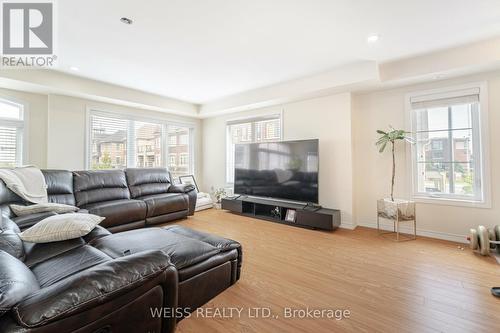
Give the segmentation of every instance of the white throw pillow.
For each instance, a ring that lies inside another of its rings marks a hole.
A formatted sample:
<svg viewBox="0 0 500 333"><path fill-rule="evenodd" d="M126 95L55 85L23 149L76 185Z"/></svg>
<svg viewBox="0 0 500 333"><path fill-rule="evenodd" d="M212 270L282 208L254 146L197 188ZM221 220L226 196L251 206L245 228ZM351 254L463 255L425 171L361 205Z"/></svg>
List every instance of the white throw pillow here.
<svg viewBox="0 0 500 333"><path fill-rule="evenodd" d="M44 203L42 204L35 204L26 206L13 204L10 207L16 216L23 216L28 215L45 212L54 212L60 214L78 211L78 207L73 206L64 204L54 203Z"/></svg>
<svg viewBox="0 0 500 333"><path fill-rule="evenodd" d="M28 229L20 233L19 236L23 241L35 243L47 243L72 239L84 236L91 232L104 218L96 215L80 213L67 213L69 214L55 215L44 219Z"/></svg>

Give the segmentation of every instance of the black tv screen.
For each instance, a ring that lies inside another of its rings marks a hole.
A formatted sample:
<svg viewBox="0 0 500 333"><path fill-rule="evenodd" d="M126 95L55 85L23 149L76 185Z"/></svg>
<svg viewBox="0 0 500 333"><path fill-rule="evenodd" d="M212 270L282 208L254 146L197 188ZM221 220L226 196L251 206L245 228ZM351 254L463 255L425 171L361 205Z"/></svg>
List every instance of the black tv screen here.
<svg viewBox="0 0 500 333"><path fill-rule="evenodd" d="M245 144L236 144L234 153L235 159L235 173L234 190L235 194L277 198L310 203L318 203L318 175L319 171L318 148L318 139L312 140L288 141Z"/></svg>

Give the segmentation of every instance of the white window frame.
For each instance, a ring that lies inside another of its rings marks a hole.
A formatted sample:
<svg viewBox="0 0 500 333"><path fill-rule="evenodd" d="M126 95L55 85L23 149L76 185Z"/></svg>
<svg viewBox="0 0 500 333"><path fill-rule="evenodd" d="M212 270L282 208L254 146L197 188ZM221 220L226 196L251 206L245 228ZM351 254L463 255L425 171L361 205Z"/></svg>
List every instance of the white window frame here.
<svg viewBox="0 0 500 333"><path fill-rule="evenodd" d="M276 141L282 141L284 137L283 118L284 111L282 110L278 112L273 112L253 115L251 116L235 118L227 119L226 122L226 136L225 145L226 149L225 160L225 167L226 171L225 176L226 185L231 186L234 184L234 180L230 180L230 173L228 159L231 154L230 149L233 149L233 145L229 143L231 143L231 138L230 125L239 123L243 123L252 122L260 120L264 118L275 118L279 119L280 127L280 138ZM255 135L256 132L254 126L252 128L252 135Z"/></svg>
<svg viewBox="0 0 500 333"><path fill-rule="evenodd" d="M85 168L89 171L91 164L91 155L92 147L90 147L91 141L91 116L94 115L106 117L117 117L131 121L151 123L161 125L162 132L161 143L161 167L168 168L168 162L167 157L169 156L168 141L168 126L174 126L185 127L189 128L189 153L191 157L189 161L189 172L194 175L195 169L195 164L194 147L196 131L196 123L184 122L179 121L153 117L144 117L138 116L132 113L106 110L99 108L86 106L86 120L85 143L84 152L85 150ZM131 168L136 166L135 155L135 131L132 127L134 126L130 125L127 141L127 168Z"/></svg>
<svg viewBox="0 0 500 333"><path fill-rule="evenodd" d="M406 95L406 129L412 133L412 137L416 137L416 124L415 113L410 105L412 99L429 95L444 95L459 91L470 89L479 89L479 124L472 124L478 128L472 131L474 142L478 142L479 151L478 155L475 159L475 170L480 171L475 173L481 184L481 193L478 198L473 199L458 195L453 194L423 193L418 191L417 156L417 150L415 145L407 145L407 170L409 187L414 201L422 203L483 208L491 208L491 190L489 140L488 103L488 87L486 82L478 82L443 88L414 92Z"/></svg>
<svg viewBox="0 0 500 333"><path fill-rule="evenodd" d="M28 160L29 156L28 152L29 142L29 107L28 103L13 97L8 96L0 95L0 103L10 104L21 108L21 120L12 119L12 118L0 118L0 125L15 127L20 130L16 138L16 149L20 149L20 153L16 154L17 158L16 165L14 166L21 166L26 164Z"/></svg>

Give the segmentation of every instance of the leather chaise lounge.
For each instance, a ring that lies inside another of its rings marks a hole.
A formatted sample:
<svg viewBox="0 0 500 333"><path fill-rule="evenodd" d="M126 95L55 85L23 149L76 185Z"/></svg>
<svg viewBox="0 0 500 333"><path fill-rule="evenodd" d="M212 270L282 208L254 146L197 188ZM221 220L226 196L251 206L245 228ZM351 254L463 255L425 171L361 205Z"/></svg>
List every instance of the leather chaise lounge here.
<svg viewBox="0 0 500 333"><path fill-rule="evenodd" d="M177 321L233 284L239 279L242 259L241 246L237 242L176 225L165 228L147 228L112 234L104 228L98 226L89 234L83 237L66 241L43 244L34 244L21 241L17 234L19 226L6 217L1 220L0 249L0 332L128 332L132 329L136 332L173 332ZM170 316L153 316L154 309L163 309L173 310Z"/></svg>
<svg viewBox="0 0 500 333"><path fill-rule="evenodd" d="M107 218L86 237L59 242L39 244L23 242L16 233L40 220L45 216L14 217L8 206L13 203L23 202L0 182L0 332L130 332L173 332L177 321L239 280L243 250L238 242L175 225L159 228L153 225L187 216L194 211L196 193L188 187L172 185L166 169L128 169L124 170L72 172L68 171L44 170L50 202L74 203L82 209ZM153 316L153 309L172 309L172 316Z"/></svg>

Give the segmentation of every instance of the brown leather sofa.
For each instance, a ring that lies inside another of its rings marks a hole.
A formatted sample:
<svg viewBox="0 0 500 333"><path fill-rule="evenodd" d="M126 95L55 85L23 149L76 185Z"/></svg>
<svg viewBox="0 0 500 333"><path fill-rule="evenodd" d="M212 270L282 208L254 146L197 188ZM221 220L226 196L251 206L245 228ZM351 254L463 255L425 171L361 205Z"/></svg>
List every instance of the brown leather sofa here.
<svg viewBox="0 0 500 333"><path fill-rule="evenodd" d="M98 170L88 171L42 170L46 181L49 201L77 206L81 209L106 218L101 225L113 232L118 232L167 222L193 215L196 202L196 192L193 185L173 185L167 170L163 168L129 168L124 170ZM9 207L10 204L27 204L22 199L6 188L5 184L0 179L0 211L12 219L23 230L55 213L42 213L19 217L14 216Z"/></svg>
<svg viewBox="0 0 500 333"><path fill-rule="evenodd" d="M147 228L112 234L104 228L98 227L85 237L59 242L40 244L23 242L17 234L19 227L4 215L0 224L0 332L10 333L17 332L173 332L177 321L221 292L237 281L240 275L242 253L240 243L175 225L165 228ZM153 316L155 309L169 311L167 316Z"/></svg>

